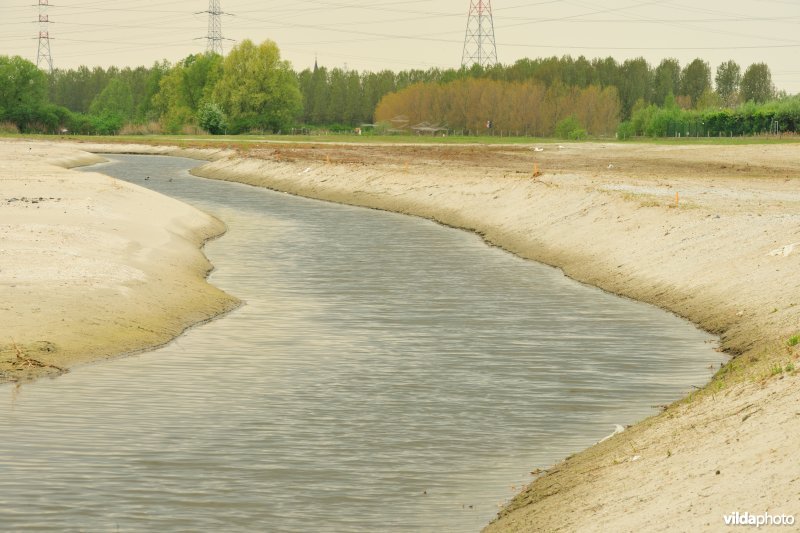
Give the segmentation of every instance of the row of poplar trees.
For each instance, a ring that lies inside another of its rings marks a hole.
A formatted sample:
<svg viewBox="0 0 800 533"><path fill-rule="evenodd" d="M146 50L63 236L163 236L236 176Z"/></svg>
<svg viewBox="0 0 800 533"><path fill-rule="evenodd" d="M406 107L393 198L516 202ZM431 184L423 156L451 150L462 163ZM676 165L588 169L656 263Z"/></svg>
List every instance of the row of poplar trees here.
<svg viewBox="0 0 800 533"><path fill-rule="evenodd" d="M74 117L104 117L104 124L152 124L158 130L175 134L196 125L215 133L284 131L303 126L347 129L378 121L387 122L404 115L412 122L439 123L458 130L477 130L490 119L497 130L548 136L565 117L574 117L589 134L611 133L619 122L630 119L636 109L672 101L684 109L732 108L746 101L765 102L777 96L768 66L758 63L744 69L732 61L724 62L713 74L710 65L699 58L682 67L676 59L666 59L654 67L642 58L618 62L612 58L556 57L520 60L508 66L369 72L315 66L298 72L282 59L276 43L268 41L259 45L243 40L225 58L212 54L192 55L176 63L158 62L153 67L57 70L46 78L48 101L57 110L55 122L67 120L72 112L72 124L89 130L95 122ZM36 130L35 116L24 127Z"/></svg>

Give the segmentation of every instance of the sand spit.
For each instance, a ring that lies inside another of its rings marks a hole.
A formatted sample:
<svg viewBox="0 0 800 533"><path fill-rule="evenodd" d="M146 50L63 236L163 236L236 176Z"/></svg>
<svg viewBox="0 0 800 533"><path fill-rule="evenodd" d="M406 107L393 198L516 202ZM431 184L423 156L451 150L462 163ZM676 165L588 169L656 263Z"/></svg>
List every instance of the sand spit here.
<svg viewBox="0 0 800 533"><path fill-rule="evenodd" d="M736 357L703 392L557 465L531 465L531 470L542 469L535 481L504 509L487 531L718 531L724 528L723 515L734 512L800 514L800 467L794 447L800 440L800 389L795 370L800 352L787 342L800 328L800 146L682 147L583 144L545 147L542 152L516 147L474 147L284 146L249 152L247 158L224 158L195 169L196 175L242 182L309 197L412 214L478 232L490 242L523 256L556 266L575 279L673 311L722 336L722 347Z"/></svg>
<svg viewBox="0 0 800 533"><path fill-rule="evenodd" d="M237 306L237 301L204 281L211 266L199 249L207 239L220 235L225 229L221 222L189 206L140 187L99 174L71 172L66 168L102 162L103 158L61 145L29 142L0 142L0 336L0 382L31 380L45 375L58 375L74 365L157 346L179 335L185 328Z"/></svg>
<svg viewBox="0 0 800 533"><path fill-rule="evenodd" d="M800 466L794 449L800 440L800 388L794 367L800 364L800 348L789 341L800 329L800 145L675 146L579 144L530 146L416 146L300 144L270 145L240 153L137 146L79 146L94 152L160 153L212 160L194 171L197 175L245 183L314 198L417 215L478 232L490 242L528 258L555 265L575 279L668 309L721 336L722 347L736 358L708 386L654 416L556 465L531 465L536 480L511 502L487 531L725 531L723 516L733 512L800 516Z"/></svg>

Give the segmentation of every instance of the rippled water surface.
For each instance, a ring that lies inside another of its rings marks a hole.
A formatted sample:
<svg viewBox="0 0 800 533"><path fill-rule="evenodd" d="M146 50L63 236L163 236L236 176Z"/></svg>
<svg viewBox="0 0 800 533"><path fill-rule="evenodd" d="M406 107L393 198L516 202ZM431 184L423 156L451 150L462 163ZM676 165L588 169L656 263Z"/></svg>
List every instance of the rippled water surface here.
<svg viewBox="0 0 800 533"><path fill-rule="evenodd" d="M572 282L557 271L486 246L478 237L411 217L308 200L240 185L193 178L186 171L197 162L171 158L113 156L114 162L91 169L145 185L200 207L227 222L230 231L205 249L217 269L210 278L214 284L246 301L246 305L225 317L196 328L158 351L79 368L61 378L20 386L0 385L0 531L478 531L530 476L529 470L546 466L610 433L614 425L634 422L707 380L720 359L709 336L667 313Z"/></svg>

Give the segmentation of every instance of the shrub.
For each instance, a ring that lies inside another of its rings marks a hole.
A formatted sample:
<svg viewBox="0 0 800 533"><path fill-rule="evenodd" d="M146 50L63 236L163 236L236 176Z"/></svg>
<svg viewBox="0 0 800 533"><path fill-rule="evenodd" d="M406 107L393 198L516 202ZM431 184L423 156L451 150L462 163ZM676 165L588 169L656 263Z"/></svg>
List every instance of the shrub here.
<svg viewBox="0 0 800 533"><path fill-rule="evenodd" d="M578 120L574 115L570 115L557 123L555 131L556 136L563 139L572 139L571 135L578 130L585 132Z"/></svg>
<svg viewBox="0 0 800 533"><path fill-rule="evenodd" d="M621 140L625 140L634 137L636 133L633 123L630 121L626 121L619 124L617 131L617 138Z"/></svg>
<svg viewBox="0 0 800 533"><path fill-rule="evenodd" d="M569 140L577 141L586 139L589 136L586 130L582 128L577 128L569 132L568 137Z"/></svg>
<svg viewBox="0 0 800 533"><path fill-rule="evenodd" d="M82 135L87 135L96 133L94 127L93 117L80 113L73 113L67 125L67 129L72 133Z"/></svg>
<svg viewBox="0 0 800 533"><path fill-rule="evenodd" d="M227 128L225 115L220 106L215 103L204 103L198 111L197 117L198 123L201 128L213 135L217 135L224 134Z"/></svg>
<svg viewBox="0 0 800 533"><path fill-rule="evenodd" d="M124 119L119 115L109 112L104 112L103 114L91 117L91 122L95 133L101 135L115 135L120 131L124 124Z"/></svg>

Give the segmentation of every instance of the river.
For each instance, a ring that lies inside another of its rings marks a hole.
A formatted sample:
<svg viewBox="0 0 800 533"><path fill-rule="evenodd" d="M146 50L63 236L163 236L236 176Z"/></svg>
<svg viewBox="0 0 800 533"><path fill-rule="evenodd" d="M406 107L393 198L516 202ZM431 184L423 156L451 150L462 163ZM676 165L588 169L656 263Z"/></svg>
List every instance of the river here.
<svg viewBox="0 0 800 533"><path fill-rule="evenodd" d="M477 531L531 478L529 471L546 467L612 432L615 424L632 424L707 381L721 361L712 337L666 312L573 282L557 270L527 261L487 245L477 236L413 217L310 200L238 184L195 178L187 172L197 161L166 157L109 156L112 162L87 169L118 177L191 203L225 221L229 233L207 245L205 252L216 268L209 281L246 302L234 312L191 330L160 350L81 367L61 377L18 386L0 385L0 531Z"/></svg>

